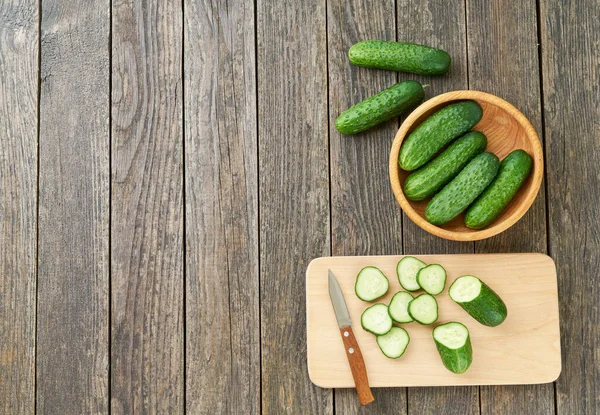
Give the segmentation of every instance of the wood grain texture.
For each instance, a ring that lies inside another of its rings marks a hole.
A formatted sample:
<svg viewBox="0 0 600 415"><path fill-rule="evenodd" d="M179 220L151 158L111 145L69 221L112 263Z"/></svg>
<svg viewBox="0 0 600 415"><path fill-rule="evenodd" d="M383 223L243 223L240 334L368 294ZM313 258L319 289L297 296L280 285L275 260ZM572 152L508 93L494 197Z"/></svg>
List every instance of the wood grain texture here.
<svg viewBox="0 0 600 415"><path fill-rule="evenodd" d="M556 259L559 276L561 327L563 354L563 372L556 384L557 408L559 414L589 414L600 413L600 293L599 271L600 267L600 225L597 218L600 183L597 164L600 157L600 130L597 123L600 118L600 52L598 48L598 35L600 27L598 2L590 1L566 4L544 0L540 4L540 11L545 130L548 180L549 224L549 252Z"/></svg>
<svg viewBox="0 0 600 415"><path fill-rule="evenodd" d="M37 159L38 71L38 32L39 14L37 1L0 0L0 413L13 414L28 414L35 411L35 315L37 224Z"/></svg>
<svg viewBox="0 0 600 415"><path fill-rule="evenodd" d="M424 44L443 49L450 54L452 61L449 73L443 76L434 77L410 76L414 79L430 85L426 90L426 99L444 92L468 89L465 16L465 3L461 0L429 0L425 2L418 0L397 0L397 40ZM478 387L458 387L456 388L408 388L408 410L410 414L473 414L479 412ZM473 253L473 244L445 240L432 235L421 229L403 213L403 253L408 254L447 253Z"/></svg>
<svg viewBox="0 0 600 415"><path fill-rule="evenodd" d="M369 385L367 372L361 351L358 343L354 335L351 327L341 327L340 332L341 336L351 371L356 391L358 395L360 404L364 406L374 402L374 397Z"/></svg>
<svg viewBox="0 0 600 415"><path fill-rule="evenodd" d="M397 122L393 120L364 133L352 136L341 135L335 128L335 120L340 113L362 100L381 91L397 82L399 76L393 72L360 68L351 64L347 56L348 49L356 42L367 39L378 39L395 40L395 1L374 2L368 8L359 0L346 1L335 0L327 2L327 10L329 93L329 124L330 144L332 255L392 254L401 252L402 244L401 212L395 205L386 174L386 162L389 152L389 146L397 128ZM375 391L375 402L366 408L361 408L354 389L340 389L335 391L335 413L346 414L361 412L386 412L386 408L394 408L394 413L402 412L406 407L406 390L382 389ZM411 79L411 75L401 74L400 79Z"/></svg>
<svg viewBox="0 0 600 415"><path fill-rule="evenodd" d="M262 368L262 411L267 414L301 413L320 414L332 413L332 392L318 388L309 382L306 363L305 287L303 275L311 258L330 254L327 80L325 0L284 3L258 0L257 5L257 41L259 162L260 240L260 269Z"/></svg>
<svg viewBox="0 0 600 415"><path fill-rule="evenodd" d="M467 18L469 62L469 88L493 93L505 99L522 111L542 138L539 61L538 62L536 2L532 0L506 3L498 0L480 1L468 0L467 5ZM547 252L546 241L546 213L545 192L543 184L532 206L519 222L500 234L475 244L476 252ZM480 392L481 410L482 414L497 414L498 408L511 413L524 413L549 414L554 412L554 386L550 384L526 386L482 387Z"/></svg>
<svg viewBox="0 0 600 415"><path fill-rule="evenodd" d="M182 9L179 1L158 2L150 0L143 3L135 1L119 1L112 5L112 136L111 156L112 160L111 273L111 409L114 414L149 413L183 413L184 391L183 302L183 171L182 148L183 138L182 115Z"/></svg>
<svg viewBox="0 0 600 415"><path fill-rule="evenodd" d="M190 413L260 413L260 336L259 325L257 127L254 5L252 1L184 1L185 118L186 218L187 264L186 279L187 347L186 410Z"/></svg>
<svg viewBox="0 0 600 415"><path fill-rule="evenodd" d="M109 252L109 1L87 2L45 0L42 5L41 40L41 81L39 157L39 222L37 344L37 414L59 414L108 413L109 324L108 320Z"/></svg>
<svg viewBox="0 0 600 415"><path fill-rule="evenodd" d="M439 316L437 324L453 321L463 322L469 329L473 345L473 363L464 374L457 376L443 366L432 338L432 326L413 324L404 325L409 334L411 341L404 355L397 360L387 358L380 350L373 335L360 327L361 314L369 305L355 295L354 287L357 273L366 266L377 266L390 279L390 289L378 302L388 304L394 294L401 289L394 272L401 256L363 256L318 258L311 262L306 274L307 296L308 365L311 380L324 387L351 387L354 382L344 354L339 351L342 345L329 295L327 274L328 268L335 274L344 296L367 367L371 387L475 385L519 384L551 382L560 374L561 365L556 268L552 259L545 255L530 253L526 254L459 255L426 255L417 257L427 263L440 263L446 268L448 278L445 291L435 298L439 304ZM506 320L499 326L492 328L479 324L448 296L448 288L460 275L472 274L480 276L504 301L509 311Z"/></svg>

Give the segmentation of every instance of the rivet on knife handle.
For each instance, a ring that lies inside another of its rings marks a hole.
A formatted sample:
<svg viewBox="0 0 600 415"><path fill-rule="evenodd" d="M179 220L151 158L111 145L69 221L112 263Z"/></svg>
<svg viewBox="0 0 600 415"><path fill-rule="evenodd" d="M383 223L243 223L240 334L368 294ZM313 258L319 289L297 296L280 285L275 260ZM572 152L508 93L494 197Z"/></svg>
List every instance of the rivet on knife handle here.
<svg viewBox="0 0 600 415"><path fill-rule="evenodd" d="M358 344L351 327L342 327L340 330L348 359L361 405L364 406L374 401L374 397L369 386L365 364Z"/></svg>

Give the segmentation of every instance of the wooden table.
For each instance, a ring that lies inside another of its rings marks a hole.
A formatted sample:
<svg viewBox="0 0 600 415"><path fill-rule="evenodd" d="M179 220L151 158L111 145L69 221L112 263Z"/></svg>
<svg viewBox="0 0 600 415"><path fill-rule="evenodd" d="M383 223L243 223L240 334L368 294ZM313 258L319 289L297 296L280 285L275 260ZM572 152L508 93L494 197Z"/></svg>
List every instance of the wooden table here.
<svg viewBox="0 0 600 415"><path fill-rule="evenodd" d="M564 371L556 383L533 386L379 389L365 413L424 414L590 414L600 412L600 226L598 221L600 140L599 1L562 1L388 0L365 2L356 0L248 1L0 0L0 413L80 414L87 413L301 413L361 413L354 390L325 390L311 385L306 368L304 274L307 263L316 256L414 253L547 252L558 266ZM515 226L498 237L475 243L454 243L424 234L396 206L387 178L388 151L399 122L391 122L358 137L341 137L332 125L340 111L399 80L412 78L428 83L428 98L446 91L468 88L491 92L509 100L527 115L544 141L547 166L545 182L531 211ZM397 39L443 47L454 59L449 76L428 78L351 67L345 53L352 43L368 38Z"/></svg>

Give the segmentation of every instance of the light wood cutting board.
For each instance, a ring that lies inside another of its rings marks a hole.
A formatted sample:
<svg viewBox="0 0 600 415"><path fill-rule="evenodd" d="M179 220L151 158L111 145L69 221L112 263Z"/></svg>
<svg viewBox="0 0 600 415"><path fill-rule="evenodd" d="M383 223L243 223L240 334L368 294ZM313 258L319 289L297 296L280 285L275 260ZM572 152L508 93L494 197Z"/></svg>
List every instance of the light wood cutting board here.
<svg viewBox="0 0 600 415"><path fill-rule="evenodd" d="M369 265L378 266L390 280L390 288L386 296L377 301L388 304L393 294L402 289L398 283L395 267L401 256L326 257L313 260L308 267L306 278L307 334L307 353L309 374L313 383L323 388L338 388L355 387L328 292L327 272L330 268L338 279L351 315L354 331L365 360L371 387L527 384L553 382L561 372L561 360L556 269L553 260L544 254L525 254L427 255L415 256L428 264L439 263L447 269L448 279L444 292L436 297L439 304L439 320L432 326L422 326L415 322L401 325L408 331L411 341L404 355L398 359L388 359L380 351L373 335L363 330L360 324L360 316L369 303L361 301L354 293L355 278L360 269ZM507 305L508 317L500 326L492 328L481 325L450 299L447 293L449 285L458 277L467 274L476 275L498 293ZM473 350L473 363L466 373L457 376L443 367L432 338L432 330L435 325L453 320L461 322L467 326L470 332Z"/></svg>

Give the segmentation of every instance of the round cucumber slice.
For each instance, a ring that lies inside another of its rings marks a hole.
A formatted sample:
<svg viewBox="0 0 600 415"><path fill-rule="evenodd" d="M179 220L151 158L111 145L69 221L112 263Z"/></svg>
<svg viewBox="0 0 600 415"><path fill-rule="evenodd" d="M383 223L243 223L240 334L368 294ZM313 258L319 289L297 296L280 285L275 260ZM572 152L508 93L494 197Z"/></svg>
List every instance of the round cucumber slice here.
<svg viewBox="0 0 600 415"><path fill-rule="evenodd" d="M434 323L438 317L438 306L437 302L433 296L429 294L421 294L409 303L408 310L411 317L420 324L427 325Z"/></svg>
<svg viewBox="0 0 600 415"><path fill-rule="evenodd" d="M400 323L409 323L414 321L412 317L408 314L408 304L415 298L408 292L404 291L400 291L394 295L391 300L388 309L390 316L395 322Z"/></svg>
<svg viewBox="0 0 600 415"><path fill-rule="evenodd" d="M417 277L417 282L424 291L432 295L438 295L443 292L446 282L446 271L440 264L431 264L419 270Z"/></svg>
<svg viewBox="0 0 600 415"><path fill-rule="evenodd" d="M410 338L406 330L400 327L392 327L388 333L384 335L379 335L376 340L379 347L383 354L388 358L397 359L403 355L410 341Z"/></svg>
<svg viewBox="0 0 600 415"><path fill-rule="evenodd" d="M400 284L405 290L410 291L415 291L421 288L417 281L417 275L420 269L425 267L427 265L425 263L414 257L410 256L406 256L399 261L396 268L397 272L398 279Z"/></svg>
<svg viewBox="0 0 600 415"><path fill-rule="evenodd" d="M391 330L393 323L391 318L388 313L388 308L385 304L379 303L366 309L361 316L361 324L364 330L365 330L376 335L382 335L387 333Z"/></svg>
<svg viewBox="0 0 600 415"><path fill-rule="evenodd" d="M355 292L358 298L364 301L369 302L373 301L381 297L387 293L389 286L389 281L382 271L377 268L372 266L369 266L362 269L357 276L355 287Z"/></svg>

